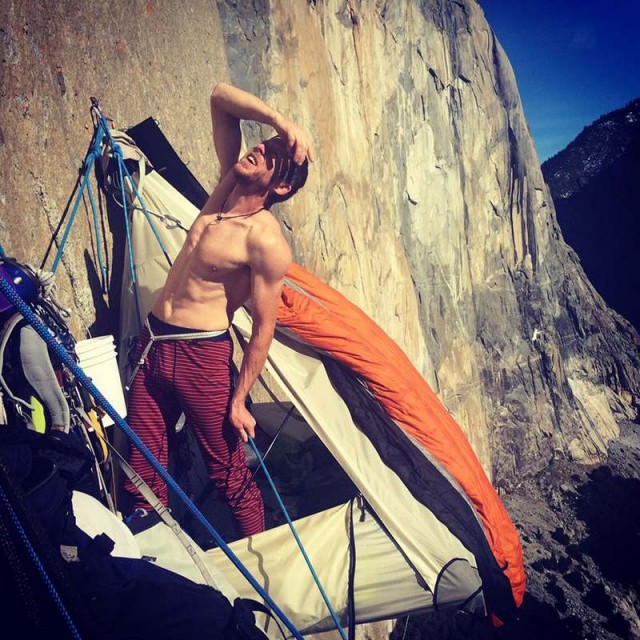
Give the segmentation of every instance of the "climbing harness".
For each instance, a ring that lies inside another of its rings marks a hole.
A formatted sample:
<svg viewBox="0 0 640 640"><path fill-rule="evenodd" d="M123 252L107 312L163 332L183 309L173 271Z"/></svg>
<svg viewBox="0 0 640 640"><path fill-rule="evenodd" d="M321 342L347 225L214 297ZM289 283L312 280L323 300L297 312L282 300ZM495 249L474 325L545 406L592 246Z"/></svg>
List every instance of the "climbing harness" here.
<svg viewBox="0 0 640 640"><path fill-rule="evenodd" d="M139 370L144 364L151 349L156 342L170 341L199 340L218 337L223 335L229 330L202 331L183 333L177 333L157 335L153 333L148 316L143 323L149 333L149 339L135 365L127 383L124 388L129 391Z"/></svg>

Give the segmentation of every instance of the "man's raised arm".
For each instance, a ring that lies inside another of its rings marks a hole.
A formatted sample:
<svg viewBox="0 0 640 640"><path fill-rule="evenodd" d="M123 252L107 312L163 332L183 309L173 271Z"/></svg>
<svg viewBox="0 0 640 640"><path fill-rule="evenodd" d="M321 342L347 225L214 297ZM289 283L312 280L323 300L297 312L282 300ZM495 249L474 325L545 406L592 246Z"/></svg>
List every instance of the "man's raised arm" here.
<svg viewBox="0 0 640 640"><path fill-rule="evenodd" d="M210 103L214 147L219 160L221 173L218 184L209 198L202 212L207 213L220 211L227 197L235 185L235 177L231 170L240 157L242 142L240 120L250 120L271 126L287 143L289 152L297 164L302 164L307 157L312 162L314 158L309 139L305 132L257 97L250 93L229 84L220 82L216 84L211 92Z"/></svg>
<svg viewBox="0 0 640 640"><path fill-rule="evenodd" d="M221 178L225 175L238 160L241 148L240 120L250 120L271 126L287 141L289 151L297 164L302 164L307 157L313 162L313 153L306 133L260 99L252 94L226 83L217 83L213 89L210 101L211 105L212 127L214 144L221 166Z"/></svg>

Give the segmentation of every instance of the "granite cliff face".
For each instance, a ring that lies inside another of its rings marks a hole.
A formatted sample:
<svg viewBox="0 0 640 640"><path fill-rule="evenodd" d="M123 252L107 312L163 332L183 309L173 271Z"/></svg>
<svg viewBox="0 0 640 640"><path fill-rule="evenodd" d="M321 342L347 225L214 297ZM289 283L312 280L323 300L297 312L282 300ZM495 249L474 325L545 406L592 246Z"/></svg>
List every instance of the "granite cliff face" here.
<svg viewBox="0 0 640 640"><path fill-rule="evenodd" d="M108 9L67 0L47 9L21 0L10 0L1 8L2 85L0 233L5 251L25 261L40 262L70 194L90 135L89 96L97 95L118 126L129 126L153 114L190 167L207 188L214 182L216 169L209 130L208 95L215 81L227 79L259 95L312 131L318 155L307 188L279 212L297 259L361 306L403 347L464 428L486 468L499 486L511 487L557 458L593 462L605 455L607 442L618 433L617 419L636 415L640 386L637 333L604 305L586 278L576 256L563 241L532 144L509 63L476 1L366 2L331 0L324 2L192 2L178 13L167 0L109 5ZM59 280L65 301L76 309L78 332L95 323L94 306L104 317L110 305L95 289L87 218L77 225Z"/></svg>
<svg viewBox="0 0 640 640"><path fill-rule="evenodd" d="M282 214L298 259L360 304L404 347L463 426L498 484L517 482L518 475L536 472L557 456L593 462L605 453L606 442L617 433L616 416L632 415L637 389L637 338L632 329L610 313L590 285L572 251L563 242L527 128L511 67L476 2L367 3L320 2L285 10L276 4L243 10L231 3L219 4L232 80L269 97L277 106L302 117L314 133L319 158L305 195Z"/></svg>

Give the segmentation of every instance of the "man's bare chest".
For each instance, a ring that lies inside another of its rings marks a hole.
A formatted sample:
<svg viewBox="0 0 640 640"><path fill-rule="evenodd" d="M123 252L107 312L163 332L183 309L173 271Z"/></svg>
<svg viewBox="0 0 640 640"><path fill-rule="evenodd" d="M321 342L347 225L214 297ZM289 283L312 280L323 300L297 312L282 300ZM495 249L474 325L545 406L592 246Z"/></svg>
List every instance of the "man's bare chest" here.
<svg viewBox="0 0 640 640"><path fill-rule="evenodd" d="M206 224L199 224L197 228L191 230L188 239L190 246L190 258L192 269L198 271L202 277L218 277L236 271L241 271L247 267L249 259L246 244L246 230L235 225L210 223Z"/></svg>

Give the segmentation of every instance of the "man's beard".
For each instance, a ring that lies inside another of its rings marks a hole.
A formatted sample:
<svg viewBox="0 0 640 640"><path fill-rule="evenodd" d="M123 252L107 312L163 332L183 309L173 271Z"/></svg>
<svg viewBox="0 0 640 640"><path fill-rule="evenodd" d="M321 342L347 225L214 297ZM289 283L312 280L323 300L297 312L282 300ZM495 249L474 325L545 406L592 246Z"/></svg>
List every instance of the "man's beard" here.
<svg viewBox="0 0 640 640"><path fill-rule="evenodd" d="M268 193L270 185L264 185L259 183L259 176L252 174L247 175L239 165L239 163L234 166L234 173L237 184L243 188L243 191L258 195L263 195L266 197Z"/></svg>

